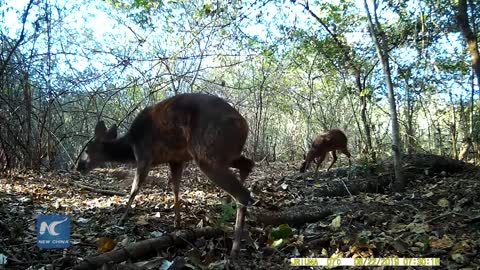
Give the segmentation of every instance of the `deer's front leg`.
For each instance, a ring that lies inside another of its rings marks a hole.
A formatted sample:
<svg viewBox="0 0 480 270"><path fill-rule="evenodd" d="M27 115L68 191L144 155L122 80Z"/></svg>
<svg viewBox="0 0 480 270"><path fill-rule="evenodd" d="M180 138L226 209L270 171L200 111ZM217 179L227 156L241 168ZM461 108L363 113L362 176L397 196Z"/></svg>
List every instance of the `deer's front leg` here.
<svg viewBox="0 0 480 270"><path fill-rule="evenodd" d="M179 193L180 183L184 166L184 164L182 163L176 163L172 162L170 163L169 164L171 173L170 180L169 182L171 186L174 193L174 216L175 214L174 223L174 227L179 229L180 225L181 218L180 209L180 202Z"/></svg>

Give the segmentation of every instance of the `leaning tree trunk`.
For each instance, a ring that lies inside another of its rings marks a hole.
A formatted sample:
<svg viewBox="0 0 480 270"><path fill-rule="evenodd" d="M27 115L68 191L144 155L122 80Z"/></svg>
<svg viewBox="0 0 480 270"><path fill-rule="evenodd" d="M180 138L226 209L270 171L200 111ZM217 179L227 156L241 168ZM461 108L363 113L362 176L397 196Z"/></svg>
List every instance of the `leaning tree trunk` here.
<svg viewBox="0 0 480 270"><path fill-rule="evenodd" d="M376 15L377 6L374 0L374 6L375 26L371 17L366 0L364 0L364 4L367 14L370 32L371 37L375 45L380 62L381 61L385 78L390 108L390 112L392 119L392 146L395 178L394 189L397 191L403 191L406 184L402 173L401 154L399 127L397 115L395 96L392 81L388 55L387 40L385 34L381 28ZM377 31L378 33L378 39L377 39Z"/></svg>
<svg viewBox="0 0 480 270"><path fill-rule="evenodd" d="M457 24L460 29L465 40L466 41L468 50L471 56L472 62L472 69L477 80L477 84L480 88L480 55L478 47L477 33L474 33L470 24L469 19L467 8L467 0L459 0L458 2L456 20L457 18ZM473 131L474 130L473 126L475 122L473 118L473 102L474 84L473 82L472 87L470 119L470 130L469 138L476 141L476 136L474 136ZM472 7L472 15L471 20L474 20L474 16L473 14L474 10ZM462 157L466 159L466 155ZM473 7L473 2L471 2L471 3Z"/></svg>
<svg viewBox="0 0 480 270"><path fill-rule="evenodd" d="M475 73L477 80L477 84L480 85L480 55L478 47L477 37L470 26L469 21L467 10L467 0L459 0L458 3L457 23L467 44L469 52L470 52L472 60L472 67Z"/></svg>

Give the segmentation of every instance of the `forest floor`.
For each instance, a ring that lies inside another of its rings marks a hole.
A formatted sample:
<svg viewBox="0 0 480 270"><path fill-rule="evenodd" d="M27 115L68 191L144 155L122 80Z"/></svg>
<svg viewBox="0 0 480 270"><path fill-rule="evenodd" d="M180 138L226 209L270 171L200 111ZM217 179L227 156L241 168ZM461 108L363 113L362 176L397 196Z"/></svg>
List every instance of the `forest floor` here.
<svg viewBox="0 0 480 270"><path fill-rule="evenodd" d="M133 243L148 239L160 239L173 233L173 194L167 184L168 172L166 165L153 170L137 196L128 219L123 226L116 225L123 212L134 173L133 169L124 167L98 169L86 176L64 171L46 172L16 172L0 178L0 269L70 269L75 265L92 257L114 258L128 261L121 263L111 263L101 269L274 269L309 268L290 266L290 258L321 257L374 257L378 258L409 257L440 258L441 269L480 269L480 180L478 168L468 167L452 170L447 166L436 166L426 161L424 156L422 163L410 158L405 165L410 182L403 193L390 192L389 186L379 185L392 177L388 169L368 173L359 166L354 164L351 176L347 178L345 168L333 169L329 172L298 174L299 163L282 163L258 164L245 183L258 201L249 211L240 257L234 260L228 256L231 245L232 229L235 216L232 204L224 202L225 193L212 185L193 163L184 172L181 189L182 207L182 227L192 231L210 227L222 229L219 234L189 240L184 247L169 246L131 261L137 251L131 250L121 256L117 253ZM39 214L68 214L71 219L71 247L67 249L38 249L36 241L36 219ZM373 184L366 184L364 190L356 191L352 184L364 182L377 184L373 189L382 193L362 192ZM280 216L274 221L262 222L267 215L262 212ZM116 191L118 195L104 194L106 190ZM346 186L353 194L349 196Z"/></svg>

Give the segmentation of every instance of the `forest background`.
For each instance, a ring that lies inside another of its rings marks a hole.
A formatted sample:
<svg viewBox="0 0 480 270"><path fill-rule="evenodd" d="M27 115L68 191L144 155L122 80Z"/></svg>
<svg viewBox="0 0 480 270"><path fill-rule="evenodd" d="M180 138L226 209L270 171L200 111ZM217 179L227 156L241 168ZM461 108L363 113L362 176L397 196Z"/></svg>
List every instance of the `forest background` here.
<svg viewBox="0 0 480 270"><path fill-rule="evenodd" d="M3 170L15 168L50 169L71 168L91 135L98 120L103 119L109 125L118 123L122 134L140 110L167 97L181 93L204 92L223 97L241 112L249 122L250 132L245 153L257 161L299 161L316 135L332 128L340 128L346 131L357 164L368 165L400 153L433 153L477 163L479 154L479 98L480 62L478 52L478 30L480 7L474 0L448 1L444 0L406 1L284 1L262 0L257 1L115 0L98 1L32 0L9 0L0 2L0 160Z"/></svg>

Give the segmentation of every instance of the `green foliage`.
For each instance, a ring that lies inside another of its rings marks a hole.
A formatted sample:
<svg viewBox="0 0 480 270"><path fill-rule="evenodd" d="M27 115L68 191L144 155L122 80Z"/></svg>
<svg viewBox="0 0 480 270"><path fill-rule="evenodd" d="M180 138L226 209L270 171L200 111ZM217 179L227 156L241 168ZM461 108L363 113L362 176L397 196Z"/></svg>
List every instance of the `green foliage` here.
<svg viewBox="0 0 480 270"><path fill-rule="evenodd" d="M222 208L221 215L218 220L217 222L218 226L223 227L224 227L227 222L231 221L235 217L236 211L236 203L234 202L228 202L230 203L225 202L223 203L222 204Z"/></svg>
<svg viewBox="0 0 480 270"><path fill-rule="evenodd" d="M202 9L200 9L199 14L202 15L208 16L213 15L214 12L214 8L213 3L206 3L204 4Z"/></svg>
<svg viewBox="0 0 480 270"><path fill-rule="evenodd" d="M370 97L372 95L372 91L369 87L365 87L360 94L360 97Z"/></svg>
<svg viewBox="0 0 480 270"><path fill-rule="evenodd" d="M143 9L147 11L151 11L151 10L154 6L161 5L162 3L161 1L149 0L134 0L131 6L131 8L139 8Z"/></svg>
<svg viewBox="0 0 480 270"><path fill-rule="evenodd" d="M153 15L153 13L162 7L164 1L160 0L133 0L133 2L128 1L126 2L122 0L103 0L108 4L112 6L116 9L126 12L127 16L135 21L134 22L142 27L152 26L151 18Z"/></svg>
<svg viewBox="0 0 480 270"><path fill-rule="evenodd" d="M367 244L370 240L372 236L372 232L368 231L360 231L362 232L358 233L356 238L358 243L363 244Z"/></svg>
<svg viewBox="0 0 480 270"><path fill-rule="evenodd" d="M249 155L274 157L278 160L299 159L307 140L328 129L336 127L345 129L354 153L365 140L360 98L367 97L365 121L372 127L372 136L379 159L390 153L389 111L386 105L382 72L371 40L368 36L364 11L358 1L349 0L331 1L309 1L310 8L322 20L323 25L307 11L299 11L301 1L285 2L257 1L114 0L95 1L59 1L48 18L44 16L42 2L34 4L35 12L30 14L26 23L27 36L12 55L9 63L2 63L7 69L0 84L2 126L10 123L9 130L26 130L24 90L28 86L32 95L32 131L28 136L44 136L29 139L23 131L17 141L7 141L14 158L22 148L22 142L45 145L44 115L51 116L55 135L66 146L64 156L74 156L89 137L96 121L101 118L110 123L121 122L126 128L140 109L175 93L203 91L224 97L246 117L251 131L246 146ZM414 122L416 148L428 151L445 148L451 137L453 116L457 116L457 131L460 138L468 133L470 114L474 114L473 132L478 135L478 105L472 111L467 104L460 105L460 99L469 101L471 60L455 24L455 10L449 1L379 1L379 19L386 33L401 123ZM22 8L13 17L18 21L1 26L1 58L6 60L17 38L11 33L19 33ZM353 175L376 169L366 158L360 158L352 168ZM352 65L358 68L363 91L359 93ZM16 138L4 128L0 133L3 138ZM97 26L108 21L109 31ZM471 18L478 26L480 16ZM54 100L50 109L47 103L53 96ZM480 5L476 5L474 14L479 14ZM224 209L226 221L231 211ZM84 15L93 9L96 15ZM50 86L45 78L51 78Z"/></svg>
<svg viewBox="0 0 480 270"><path fill-rule="evenodd" d="M358 176L373 174L377 173L383 166L383 164L381 163L372 163L369 159L369 157L363 155L356 159L353 163L351 167L351 174L353 177Z"/></svg>
<svg viewBox="0 0 480 270"><path fill-rule="evenodd" d="M289 226L288 224L282 224L272 230L269 237L272 241L272 245L271 243L272 248L279 249L284 246L289 242L289 240L293 235L293 231Z"/></svg>
<svg viewBox="0 0 480 270"><path fill-rule="evenodd" d="M293 231L289 226L288 224L282 224L272 230L270 234L270 238L273 240L277 240L281 239L286 240L293 236Z"/></svg>

